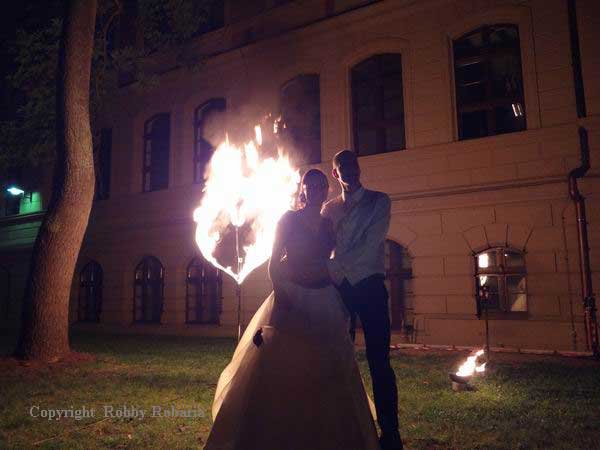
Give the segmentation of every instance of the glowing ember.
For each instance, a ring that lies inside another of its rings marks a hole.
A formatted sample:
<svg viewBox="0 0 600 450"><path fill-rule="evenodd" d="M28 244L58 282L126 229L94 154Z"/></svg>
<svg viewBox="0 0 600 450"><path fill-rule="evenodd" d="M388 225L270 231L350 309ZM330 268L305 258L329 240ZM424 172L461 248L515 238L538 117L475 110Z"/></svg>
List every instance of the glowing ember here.
<svg viewBox="0 0 600 450"><path fill-rule="evenodd" d="M484 350L480 349L474 354L468 357L466 361L461 365L456 373L457 376L462 377L469 377L476 373L481 373L485 371L486 362L481 365L477 364L477 359L484 354Z"/></svg>
<svg viewBox="0 0 600 450"><path fill-rule="evenodd" d="M260 159L258 150L262 144L262 134L260 126L255 126L255 139L245 143L243 149L231 144L228 138L216 148L209 165L201 205L194 212L194 219L197 224L196 231L196 242L205 259L231 276L238 284L242 283L248 274L267 260L271 253L277 223L282 215L292 207L300 178L298 171L291 167L288 158L280 154L277 158ZM234 270L231 265L224 266L219 263L215 254L218 246L228 233L239 233L242 226L246 230L243 241L248 245L238 242L240 260L236 262Z"/></svg>

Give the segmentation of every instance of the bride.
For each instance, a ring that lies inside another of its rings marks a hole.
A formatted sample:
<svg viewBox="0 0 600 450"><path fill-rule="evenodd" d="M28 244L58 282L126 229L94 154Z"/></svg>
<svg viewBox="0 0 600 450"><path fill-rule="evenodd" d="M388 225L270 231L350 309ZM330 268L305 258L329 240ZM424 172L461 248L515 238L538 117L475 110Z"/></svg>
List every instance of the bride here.
<svg viewBox="0 0 600 450"><path fill-rule="evenodd" d="M220 376L212 408L214 424L204 450L380 450L371 409L354 356L354 348L349 336L349 317L336 289L328 279L304 281L301 274L305 265L322 264L330 257L335 241L331 221L320 216L320 209L327 196L328 184L326 175L313 168L303 176L301 197L304 207L297 211L287 211L278 224L269 269L274 290L263 303L248 325L229 364Z"/></svg>

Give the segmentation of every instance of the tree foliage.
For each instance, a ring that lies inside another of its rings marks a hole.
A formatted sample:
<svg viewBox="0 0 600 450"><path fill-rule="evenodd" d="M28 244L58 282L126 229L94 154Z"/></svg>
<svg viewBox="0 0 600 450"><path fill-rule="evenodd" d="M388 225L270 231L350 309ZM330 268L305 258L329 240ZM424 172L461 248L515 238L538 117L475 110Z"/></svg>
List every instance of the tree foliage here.
<svg viewBox="0 0 600 450"><path fill-rule="evenodd" d="M118 72L128 72L141 88L157 85L157 75L145 70L143 61L151 55L165 51L176 51L183 56L186 44L206 28L214 0L137 0L137 16L133 25L136 30L136 38L132 44L115 46L126 0L100 0L97 17L90 89L90 109L93 135L97 138L96 118L104 100L118 89ZM51 18L44 23L34 23L17 31L15 40L11 43L14 71L3 81L8 88L17 91L19 100L11 119L0 122L0 173L15 167L44 165L52 161L54 154L56 134L56 73L63 9L54 4Z"/></svg>

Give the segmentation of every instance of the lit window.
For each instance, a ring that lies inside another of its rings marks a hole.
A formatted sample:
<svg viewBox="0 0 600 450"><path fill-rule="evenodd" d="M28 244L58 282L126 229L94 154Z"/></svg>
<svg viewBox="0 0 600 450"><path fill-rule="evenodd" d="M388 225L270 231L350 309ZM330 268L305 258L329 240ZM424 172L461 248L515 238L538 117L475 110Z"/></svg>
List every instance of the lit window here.
<svg viewBox="0 0 600 450"><path fill-rule="evenodd" d="M454 67L458 131L460 140L482 137L524 130L526 126L526 119L518 26L514 25L492 25L480 28L461 37L453 42Z"/></svg>
<svg viewBox="0 0 600 450"><path fill-rule="evenodd" d="M216 122L217 117L226 109L226 103L224 99L221 98L217 99L212 99L195 109L194 122L195 143L194 148L194 183L202 183L204 179L205 169L212 156L216 145L220 144L224 139L223 127L218 125Z"/></svg>
<svg viewBox="0 0 600 450"><path fill-rule="evenodd" d="M158 259L152 256L147 256L138 264L135 270L134 281L134 322L141 322L160 323L161 316L163 311L164 295L164 268Z"/></svg>
<svg viewBox="0 0 600 450"><path fill-rule="evenodd" d="M96 261L91 261L83 267L80 273L79 306L78 311L78 321L98 322L100 318L102 303L103 272L101 266Z"/></svg>
<svg viewBox="0 0 600 450"><path fill-rule="evenodd" d="M202 258L194 258L188 266L186 281L186 323L201 323L218 324L222 306L222 276L220 271L204 261Z"/></svg>
<svg viewBox="0 0 600 450"><path fill-rule="evenodd" d="M144 128L143 189L144 192L159 190L168 188L169 178L169 156L170 134L170 117L168 113L162 113L155 116L147 121Z"/></svg>
<svg viewBox="0 0 600 450"><path fill-rule="evenodd" d="M487 305L489 311L520 312L527 312L526 272L523 252L507 248L493 248L477 254L475 258L477 270L477 286L478 312Z"/></svg>
<svg viewBox="0 0 600 450"><path fill-rule="evenodd" d="M351 71L352 106L354 149L358 155L367 155L405 149L405 126L402 69L402 60L400 54L381 54L373 56L353 67Z"/></svg>

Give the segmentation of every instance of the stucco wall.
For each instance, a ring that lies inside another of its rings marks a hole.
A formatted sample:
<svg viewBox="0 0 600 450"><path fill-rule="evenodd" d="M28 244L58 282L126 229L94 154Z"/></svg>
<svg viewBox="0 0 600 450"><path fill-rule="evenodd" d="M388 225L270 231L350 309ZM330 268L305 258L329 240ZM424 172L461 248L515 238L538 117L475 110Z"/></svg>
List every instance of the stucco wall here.
<svg viewBox="0 0 600 450"><path fill-rule="evenodd" d="M600 214L597 158L600 139L600 59L594 47L600 37L598 1L577 1L588 117L578 120L575 104L566 3L558 0L534 1L448 1L432 0L412 3L385 1L210 58L199 71L175 70L164 74L157 89L141 92L134 85L124 88L104 114L103 125L113 128L112 198L95 204L78 267L93 258L103 266L105 278L102 324L131 324L134 268L144 254L158 256L166 270L164 325L184 331L185 267L195 253L193 211L201 196L200 187L192 183L193 109L210 98L225 97L228 110L225 120L236 125L241 115L250 127L261 114L277 111L279 87L292 77L305 73L320 74L322 166L327 172L334 152L352 146L348 69L365 58L384 51L402 53L407 150L360 158L365 186L389 193L394 203L389 237L404 246L411 257L413 302L417 319L417 342L475 345L482 342L483 324L475 318L474 252L496 245L508 245L526 253L529 312L527 318L492 320L492 345L572 349L571 319L577 333L577 350L584 350L576 228L566 180L570 170L579 164L578 126L585 126L589 132L593 168L581 187L588 203L591 253L595 286L599 285ZM508 22L519 24L528 129L522 132L457 142L450 40L483 24ZM157 112L171 112L171 139L170 188L164 192L141 193L142 133L144 121ZM243 288L246 321L271 289L264 266L249 277ZM224 286L223 331L232 332L236 321L234 287L228 279ZM74 282L73 309L75 313L77 290ZM199 332L215 332L202 325ZM338 192L333 182L331 196Z"/></svg>

